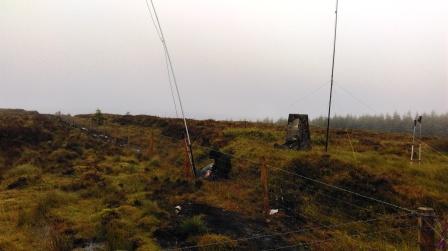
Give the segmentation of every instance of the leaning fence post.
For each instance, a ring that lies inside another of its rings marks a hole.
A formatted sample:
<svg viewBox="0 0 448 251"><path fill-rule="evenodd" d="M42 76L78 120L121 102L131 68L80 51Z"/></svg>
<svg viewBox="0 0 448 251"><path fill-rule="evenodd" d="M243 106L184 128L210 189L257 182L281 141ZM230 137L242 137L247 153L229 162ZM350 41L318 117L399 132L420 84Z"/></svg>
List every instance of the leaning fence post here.
<svg viewBox="0 0 448 251"><path fill-rule="evenodd" d="M425 207L419 207L418 210L418 228L419 226L418 240L420 251L435 251L435 213L434 209Z"/></svg>

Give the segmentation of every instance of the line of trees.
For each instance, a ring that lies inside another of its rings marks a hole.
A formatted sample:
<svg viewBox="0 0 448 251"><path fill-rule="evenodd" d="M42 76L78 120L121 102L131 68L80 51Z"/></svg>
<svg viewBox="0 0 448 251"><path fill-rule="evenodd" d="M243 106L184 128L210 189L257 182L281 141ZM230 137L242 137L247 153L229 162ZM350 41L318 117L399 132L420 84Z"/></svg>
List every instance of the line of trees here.
<svg viewBox="0 0 448 251"><path fill-rule="evenodd" d="M391 115L388 114L384 115L369 115L355 116L351 115L341 116L335 115L331 120L331 128L342 128L363 129L390 132L412 132L413 128L413 122L415 118L410 112L400 116L397 112ZM424 113L422 123L422 134L425 136L448 136L448 113L442 114L433 113ZM326 127L327 123L327 117L319 117L312 120L310 123L315 126Z"/></svg>

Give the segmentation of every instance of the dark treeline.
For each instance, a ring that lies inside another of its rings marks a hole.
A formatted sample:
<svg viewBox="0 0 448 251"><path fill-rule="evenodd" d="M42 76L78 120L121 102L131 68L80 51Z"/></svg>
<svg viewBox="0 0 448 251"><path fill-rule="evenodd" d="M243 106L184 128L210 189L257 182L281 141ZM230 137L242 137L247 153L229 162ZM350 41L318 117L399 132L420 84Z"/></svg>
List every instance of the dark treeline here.
<svg viewBox="0 0 448 251"><path fill-rule="evenodd" d="M370 130L392 132L412 132L413 126L414 116L409 112L404 115L399 115L398 113L382 115L373 115L351 116L353 115L339 116L337 115L331 118L331 128L338 128L365 129ZM433 112L429 114L423 114L422 127L422 134L425 136L448 136L448 113L442 114L437 114ZM313 126L326 127L327 123L327 117L317 117L310 122Z"/></svg>

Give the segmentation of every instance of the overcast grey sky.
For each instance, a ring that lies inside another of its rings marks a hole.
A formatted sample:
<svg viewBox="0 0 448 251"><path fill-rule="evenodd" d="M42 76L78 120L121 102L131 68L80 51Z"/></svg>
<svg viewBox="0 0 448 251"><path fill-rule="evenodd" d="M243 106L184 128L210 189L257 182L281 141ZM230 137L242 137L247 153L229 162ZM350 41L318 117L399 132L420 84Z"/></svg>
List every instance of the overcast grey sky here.
<svg viewBox="0 0 448 251"><path fill-rule="evenodd" d="M245 118L281 117L293 112L308 113L313 117L326 114L330 74L335 0L154 0L159 14L172 55L187 115L196 118L234 119ZM0 0L0 107L12 107L49 112L81 113L92 112L98 107L107 112L174 116L162 46L150 21L144 0ZM335 76L336 85L333 111L337 114L352 114L418 111L448 112L448 0L340 0L339 24Z"/></svg>

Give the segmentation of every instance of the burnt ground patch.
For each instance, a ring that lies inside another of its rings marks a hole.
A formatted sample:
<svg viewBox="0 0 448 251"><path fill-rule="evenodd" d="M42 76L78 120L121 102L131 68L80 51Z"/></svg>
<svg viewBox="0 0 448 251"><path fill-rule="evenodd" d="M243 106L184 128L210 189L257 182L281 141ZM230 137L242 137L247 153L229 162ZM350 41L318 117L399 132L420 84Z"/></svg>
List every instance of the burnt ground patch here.
<svg viewBox="0 0 448 251"><path fill-rule="evenodd" d="M179 205L181 209L179 213L173 213L172 217L171 224L155 231L155 235L160 245L164 248L183 247L194 246L195 242L191 238L180 231L180 226L184 220L196 216L201 216L206 227L207 233L211 233L229 236L233 240L244 238L249 238L254 237L254 239L236 242L238 250L257 250L273 248L288 245L288 242L281 236L275 235L276 233L270 230L265 220L248 218L243 216L238 213L203 204L191 202L185 202ZM196 250L195 247L189 250Z"/></svg>
<svg viewBox="0 0 448 251"><path fill-rule="evenodd" d="M323 208L329 208L335 214L349 218L355 216L362 219L371 216L364 211L350 205L356 205L362 208L369 208L368 212L372 214L386 210L389 212L394 212L395 208L384 207L384 206L366 198L315 182L313 180L321 181L334 186L361 194L364 196L371 197L381 200L404 205L407 204L405 198L394 189L394 185L400 180L400 176L394 173L380 174L372 174L360 167L353 166L353 164L334 159L327 155L318 155L309 157L294 159L284 167L285 169L297 174L297 176L281 173L276 174L271 177L271 186L270 196L273 200L273 206L284 212L298 223L302 222L306 222L306 218L300 218L301 213L306 207L307 203L313 203Z"/></svg>

